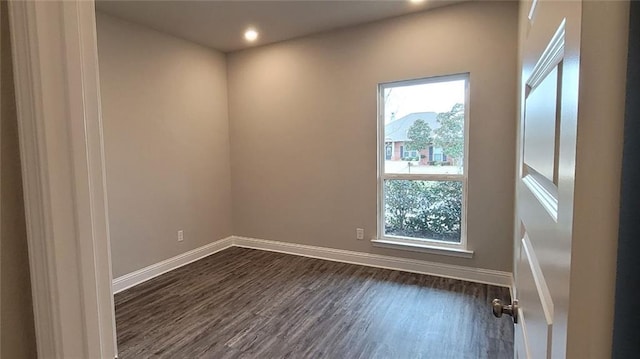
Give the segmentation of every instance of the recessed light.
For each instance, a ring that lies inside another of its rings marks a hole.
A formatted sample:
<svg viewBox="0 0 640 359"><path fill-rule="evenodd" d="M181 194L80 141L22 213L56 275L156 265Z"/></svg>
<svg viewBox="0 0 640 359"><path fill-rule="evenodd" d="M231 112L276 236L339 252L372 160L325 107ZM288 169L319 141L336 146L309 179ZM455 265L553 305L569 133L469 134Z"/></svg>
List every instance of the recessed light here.
<svg viewBox="0 0 640 359"><path fill-rule="evenodd" d="M248 41L251 42L255 41L258 37L259 34L258 33L255 29L247 29L244 34L244 38Z"/></svg>
<svg viewBox="0 0 640 359"><path fill-rule="evenodd" d="M426 0L408 0L412 3L415 4L419 4L424 2Z"/></svg>

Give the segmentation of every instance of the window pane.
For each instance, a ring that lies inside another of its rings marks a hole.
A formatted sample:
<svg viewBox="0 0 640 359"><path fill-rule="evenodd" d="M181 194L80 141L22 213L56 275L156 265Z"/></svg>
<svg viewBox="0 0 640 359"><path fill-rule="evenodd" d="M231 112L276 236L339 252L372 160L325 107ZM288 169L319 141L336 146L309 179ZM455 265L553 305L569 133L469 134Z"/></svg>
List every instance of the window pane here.
<svg viewBox="0 0 640 359"><path fill-rule="evenodd" d="M455 243L461 243L462 181L432 181L410 180L384 180L385 223L384 230L386 236L395 236L408 237L416 239L425 239L440 240Z"/></svg>
<svg viewBox="0 0 640 359"><path fill-rule="evenodd" d="M392 154L390 158L385 157L384 166L385 173L394 174L464 174L464 144L466 80L456 80L405 86L401 85L384 87L384 140L386 145L392 148Z"/></svg>

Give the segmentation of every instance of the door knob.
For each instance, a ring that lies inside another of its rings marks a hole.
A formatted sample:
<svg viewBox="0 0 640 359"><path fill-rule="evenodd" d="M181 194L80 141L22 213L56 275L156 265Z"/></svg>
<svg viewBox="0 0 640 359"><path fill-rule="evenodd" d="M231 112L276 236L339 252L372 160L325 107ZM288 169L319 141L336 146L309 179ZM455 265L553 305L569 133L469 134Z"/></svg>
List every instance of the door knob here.
<svg viewBox="0 0 640 359"><path fill-rule="evenodd" d="M500 318L503 314L507 314L513 317L514 323L518 324L518 299L513 300L513 303L507 305L503 304L502 300L498 299L494 299L492 302L492 310L495 317Z"/></svg>

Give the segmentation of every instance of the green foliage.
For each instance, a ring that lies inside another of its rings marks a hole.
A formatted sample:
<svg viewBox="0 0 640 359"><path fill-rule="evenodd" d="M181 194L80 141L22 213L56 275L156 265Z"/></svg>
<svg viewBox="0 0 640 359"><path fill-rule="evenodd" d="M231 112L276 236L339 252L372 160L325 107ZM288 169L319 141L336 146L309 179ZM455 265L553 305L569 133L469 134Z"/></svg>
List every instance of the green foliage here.
<svg viewBox="0 0 640 359"><path fill-rule="evenodd" d="M414 150L418 152L422 150L427 149L433 140L432 135L432 130L428 123L421 119L417 119L408 130L407 137L411 140L406 143L407 150Z"/></svg>
<svg viewBox="0 0 640 359"><path fill-rule="evenodd" d="M451 111L437 114L437 117L440 127L435 130L435 134L433 137L433 142L434 146L439 147L443 149L444 154L455 159L455 163L460 164L464 155L464 105L459 103L454 105Z"/></svg>
<svg viewBox="0 0 640 359"><path fill-rule="evenodd" d="M384 182L385 206L385 233L392 235L441 240L455 242L459 242L461 237L462 193L462 183L457 181L424 181L402 180L388 180Z"/></svg>
<svg viewBox="0 0 640 359"><path fill-rule="evenodd" d="M406 231L409 227L411 218L415 216L416 209L421 205L421 198L417 194L422 192L422 184L420 181L398 180L388 180L384 182L385 190L385 226L393 231ZM389 229L385 232L389 233Z"/></svg>

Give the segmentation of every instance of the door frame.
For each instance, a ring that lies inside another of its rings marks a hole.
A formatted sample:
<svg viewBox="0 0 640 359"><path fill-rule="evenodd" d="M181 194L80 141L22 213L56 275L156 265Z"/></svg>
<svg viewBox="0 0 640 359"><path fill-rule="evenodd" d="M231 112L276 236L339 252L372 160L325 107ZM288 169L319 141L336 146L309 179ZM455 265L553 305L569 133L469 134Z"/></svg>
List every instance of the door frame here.
<svg viewBox="0 0 640 359"><path fill-rule="evenodd" d="M14 0L9 2L9 11L22 168L32 291L38 356L44 358L113 358L117 356L110 253L106 188L99 88L95 14L94 1L50 1L39 2Z"/></svg>
<svg viewBox="0 0 640 359"><path fill-rule="evenodd" d="M0 31L2 31L2 23L4 8L2 3L0 3ZM0 125L2 122L2 105L3 107L2 95L0 95ZM0 85L2 82L2 57L0 53ZM2 338L2 315L0 309L0 338ZM1 265L0 267L0 298L2 298L2 292L1 277L2 279L1 270ZM2 135L1 124L0 127L0 155L1 153ZM0 258L2 258L2 238L0 238ZM0 354L2 353L2 349L1 340L0 341ZM2 176L1 174L2 170L0 165L0 183ZM1 220L0 219L0 234L2 225ZM2 199L0 192L0 203ZM0 217L1 219L1 207L0 209ZM0 41L0 48L1 46L1 40Z"/></svg>

